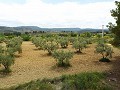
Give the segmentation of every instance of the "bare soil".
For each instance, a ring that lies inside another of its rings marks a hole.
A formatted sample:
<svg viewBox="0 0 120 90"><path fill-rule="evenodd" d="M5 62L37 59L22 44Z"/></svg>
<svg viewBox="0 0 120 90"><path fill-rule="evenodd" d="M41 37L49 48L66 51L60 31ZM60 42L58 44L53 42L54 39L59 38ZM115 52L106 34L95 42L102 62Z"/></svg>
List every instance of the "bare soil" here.
<svg viewBox="0 0 120 90"><path fill-rule="evenodd" d="M59 68L55 67L56 63L56 61L53 57L48 55L47 52L48 51L39 50L30 42L23 42L22 47L23 51L21 55L17 54L16 53L15 64L10 68L12 69L12 73L8 75L1 75L0 73L0 88L5 88L20 84L22 84L30 81L33 80L47 78L52 78L60 76L64 74L72 74L84 72L90 72L94 71L101 72L107 72L109 73L108 78L108 82L110 82L110 84L114 86L119 87L120 83L120 49L114 48L113 47L114 52L113 54L113 58L111 58L111 62L107 63L99 62L99 60L101 57L101 55L100 54L96 54L94 53L95 49L95 44L92 44L87 48L82 51L84 53L79 54L75 54L73 58L72 58L70 62L72 66L73 67L65 68L67 69L61 68ZM72 47L73 46L69 45L68 50L75 51ZM1 65L0 69L4 68ZM112 83L113 81L114 83L114 84Z"/></svg>

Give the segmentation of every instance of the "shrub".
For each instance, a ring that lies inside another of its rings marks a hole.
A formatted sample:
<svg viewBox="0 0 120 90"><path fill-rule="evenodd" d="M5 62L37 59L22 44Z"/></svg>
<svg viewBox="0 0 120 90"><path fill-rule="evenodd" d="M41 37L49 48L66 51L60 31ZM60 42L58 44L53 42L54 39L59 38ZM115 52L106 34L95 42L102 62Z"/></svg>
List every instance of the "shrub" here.
<svg viewBox="0 0 120 90"><path fill-rule="evenodd" d="M7 73L11 72L10 66L13 64L14 64L14 57L11 56L9 52L7 52L6 48L2 46L0 46L0 65L1 63L4 67L4 70L1 70L5 73Z"/></svg>
<svg viewBox="0 0 120 90"><path fill-rule="evenodd" d="M14 57L13 57L9 55L1 55L0 58L1 63L4 67L4 71L3 69L2 72L7 73L11 72L10 66L13 64L14 64Z"/></svg>
<svg viewBox="0 0 120 90"><path fill-rule="evenodd" d="M68 42L69 44L68 40L69 39L65 37L61 37L59 41L60 44L62 48L67 48L68 46Z"/></svg>
<svg viewBox="0 0 120 90"><path fill-rule="evenodd" d="M24 42L25 41L30 41L31 37L29 34L25 34L21 35L21 36Z"/></svg>
<svg viewBox="0 0 120 90"><path fill-rule="evenodd" d="M11 55L13 54L14 56L14 53L18 51L18 53L22 53L22 47L21 49L22 42L22 38L20 37L14 37L16 38L12 38L11 40L6 41L6 46L8 50L9 53L10 51Z"/></svg>
<svg viewBox="0 0 120 90"><path fill-rule="evenodd" d="M74 42L74 40L75 42L77 38L75 37L69 37L69 41L72 45Z"/></svg>
<svg viewBox="0 0 120 90"><path fill-rule="evenodd" d="M28 83L21 85L17 86L19 87L13 88L11 89L13 90L55 90L53 86L51 86L53 85L48 82L46 82L38 80L36 81L32 81Z"/></svg>
<svg viewBox="0 0 120 90"><path fill-rule="evenodd" d="M45 44L43 48L44 50L48 51L48 54L51 55L54 50L58 49L58 44L54 43L49 43L49 42Z"/></svg>
<svg viewBox="0 0 120 90"><path fill-rule="evenodd" d="M99 53L103 56L102 57L99 61L105 62L109 62L111 61L107 58L110 57L111 59L113 51L112 48L104 43L100 42L102 43L98 43L98 45L96 47L96 51L94 52Z"/></svg>
<svg viewBox="0 0 120 90"><path fill-rule="evenodd" d="M87 41L86 43L85 39L81 38L82 39L79 39L75 41L74 41L73 45L73 49L74 47L78 53L81 53L82 49L86 48L87 46Z"/></svg>
<svg viewBox="0 0 120 90"><path fill-rule="evenodd" d="M42 50L43 49L46 42L46 40L40 37L35 37L33 38L32 39L32 43L34 43L36 47L40 50Z"/></svg>
<svg viewBox="0 0 120 90"><path fill-rule="evenodd" d="M102 81L100 80L105 78L105 75L102 73L92 72L94 73L85 72L87 73L82 73L75 75L68 75L62 76L63 80L63 85L61 90L111 90L110 86L108 86L105 82L104 84L101 82Z"/></svg>
<svg viewBox="0 0 120 90"><path fill-rule="evenodd" d="M52 55L56 60L57 62L58 67L63 67L70 66L69 60L73 57L73 52L68 51L64 51L62 50L60 51L54 51Z"/></svg>
<svg viewBox="0 0 120 90"><path fill-rule="evenodd" d="M4 39L4 37L0 37L0 43L3 43Z"/></svg>

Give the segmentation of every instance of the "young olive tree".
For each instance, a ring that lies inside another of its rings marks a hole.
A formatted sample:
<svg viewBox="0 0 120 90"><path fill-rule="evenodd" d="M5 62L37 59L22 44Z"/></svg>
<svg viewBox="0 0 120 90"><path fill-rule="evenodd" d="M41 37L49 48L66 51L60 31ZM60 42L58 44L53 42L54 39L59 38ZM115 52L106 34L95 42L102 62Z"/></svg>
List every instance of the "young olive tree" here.
<svg viewBox="0 0 120 90"><path fill-rule="evenodd" d="M20 37L14 37L16 38L12 38L12 39L7 41L6 44L6 46L8 50L8 52L14 52L13 54L14 56L14 53L18 51L18 53L22 53L22 46L21 48L22 42L22 38Z"/></svg>
<svg viewBox="0 0 120 90"><path fill-rule="evenodd" d="M40 50L43 50L43 46L45 45L46 41L44 38L40 37L36 37L32 38L32 43L36 45L35 46Z"/></svg>
<svg viewBox="0 0 120 90"><path fill-rule="evenodd" d="M84 40L86 39L80 38L78 40L74 41L73 45L73 49L74 47L78 53L81 53L83 51L81 50L87 47L87 42Z"/></svg>
<svg viewBox="0 0 120 90"><path fill-rule="evenodd" d="M53 51L59 48L58 44L54 42L52 43L48 42L44 45L43 49L46 51L48 51L48 54L51 55Z"/></svg>
<svg viewBox="0 0 120 90"><path fill-rule="evenodd" d="M60 44L62 48L67 48L68 46L68 44L69 42L67 37L61 37L59 41L59 45Z"/></svg>
<svg viewBox="0 0 120 90"><path fill-rule="evenodd" d="M5 47L0 46L0 65L1 63L4 67L3 71L2 69L3 73L7 73L11 72L10 66L14 64L14 57L10 55L10 54Z"/></svg>
<svg viewBox="0 0 120 90"><path fill-rule="evenodd" d="M103 56L102 57L99 61L104 62L110 62L110 60L108 59L113 57L112 56L113 51L111 47L104 43L100 43L100 41L96 47L96 51L94 52L99 53ZM109 57L109 58L108 58L108 57Z"/></svg>
<svg viewBox="0 0 120 90"><path fill-rule="evenodd" d="M58 67L65 67L70 66L70 62L69 61L73 56L73 52L68 51L64 51L63 50L59 51L54 51L52 54L52 56L56 59Z"/></svg>

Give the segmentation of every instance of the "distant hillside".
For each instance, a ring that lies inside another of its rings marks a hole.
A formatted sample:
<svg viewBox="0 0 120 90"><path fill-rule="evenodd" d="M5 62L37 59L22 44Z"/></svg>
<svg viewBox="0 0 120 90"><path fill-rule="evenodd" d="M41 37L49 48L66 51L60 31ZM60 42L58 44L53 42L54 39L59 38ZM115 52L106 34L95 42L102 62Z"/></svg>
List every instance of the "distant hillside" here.
<svg viewBox="0 0 120 90"><path fill-rule="evenodd" d="M12 27L16 30L24 30L22 31L27 30L32 30L33 32L33 30L37 31L41 29L40 27L36 26L20 26L18 27Z"/></svg>
<svg viewBox="0 0 120 90"><path fill-rule="evenodd" d="M37 31L46 31L50 32L48 31L53 32L54 31L55 32L68 31L73 31L82 33L83 32L101 32L101 29L94 29L88 28L84 29L78 28L41 28L37 26L26 26L12 27L0 26L0 32L24 32ZM109 31L106 29L104 29L104 31Z"/></svg>
<svg viewBox="0 0 120 90"><path fill-rule="evenodd" d="M0 32L14 32L15 31L13 27L0 26Z"/></svg>

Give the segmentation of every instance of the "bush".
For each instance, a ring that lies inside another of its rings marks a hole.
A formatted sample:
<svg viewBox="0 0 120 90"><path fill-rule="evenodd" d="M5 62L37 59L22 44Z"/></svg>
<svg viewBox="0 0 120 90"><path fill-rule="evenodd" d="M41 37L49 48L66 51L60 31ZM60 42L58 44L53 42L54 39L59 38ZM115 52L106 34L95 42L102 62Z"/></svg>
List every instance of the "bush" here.
<svg viewBox="0 0 120 90"><path fill-rule="evenodd" d="M31 36L27 34L25 34L21 35L21 36L24 42L25 41L30 41L31 37Z"/></svg>
<svg viewBox="0 0 120 90"><path fill-rule="evenodd" d="M4 48L6 47L0 46L0 65L1 63L4 67L4 71L3 69L2 72L7 73L11 72L10 66L13 64L14 64L14 57L13 57L8 53L10 52L6 52L8 51Z"/></svg>
<svg viewBox="0 0 120 90"><path fill-rule="evenodd" d="M93 73L83 73L76 75L71 75L63 76L63 85L62 90L111 90L111 89L107 84L103 84L101 81L101 79L105 78L105 75L103 73L99 73L95 72Z"/></svg>
<svg viewBox="0 0 120 90"><path fill-rule="evenodd" d="M43 50L45 43L46 45L46 40L43 38L39 37L36 37L32 38L32 43L36 45L35 46L40 50Z"/></svg>
<svg viewBox="0 0 120 90"><path fill-rule="evenodd" d="M59 45L58 47L58 44L54 43L49 43L49 42L45 44L43 48L44 50L48 51L48 54L51 55L54 50L58 49Z"/></svg>
<svg viewBox="0 0 120 90"><path fill-rule="evenodd" d="M52 55L56 60L57 62L58 67L65 67L70 66L69 60L73 57L73 52L68 51L64 51L62 50L60 51L54 51Z"/></svg>
<svg viewBox="0 0 120 90"><path fill-rule="evenodd" d="M68 40L69 39L65 37L61 37L59 41L60 44L62 48L67 48L68 46L68 42L69 44Z"/></svg>
<svg viewBox="0 0 120 90"><path fill-rule="evenodd" d="M74 42L74 40L75 42L77 38L75 37L69 37L69 41L72 45Z"/></svg>
<svg viewBox="0 0 120 90"><path fill-rule="evenodd" d="M18 51L18 53L22 53L22 47L21 49L22 42L22 38L20 37L16 37L11 39L7 41L6 42L6 46L9 53L11 53L11 56L13 54L14 56L14 53Z"/></svg>
<svg viewBox="0 0 120 90"><path fill-rule="evenodd" d="M110 57L111 59L113 51L111 47L105 44L106 43L99 42L97 46L96 47L96 51L94 52L99 53L103 56L102 57L99 61L105 62L109 62L111 61L107 58Z"/></svg>
<svg viewBox="0 0 120 90"><path fill-rule="evenodd" d="M1 55L0 58L1 63L4 67L4 70L1 71L4 73L10 73L11 71L10 67L13 63L14 65L14 57L13 57L9 55Z"/></svg>
<svg viewBox="0 0 120 90"><path fill-rule="evenodd" d="M88 73L90 72L84 72L86 73L82 73L73 75L64 75L60 77L58 77L51 79L44 79L40 80L32 81L28 83L23 84L16 87L12 87L8 89L11 90L112 90L112 86L111 88L105 81L106 77L106 74L102 73L94 72Z"/></svg>
<svg viewBox="0 0 120 90"><path fill-rule="evenodd" d="M21 85L17 86L19 87L13 88L11 89L14 90L55 90L52 85L48 82L43 82L45 81L36 80L38 81L32 81L28 83Z"/></svg>
<svg viewBox="0 0 120 90"><path fill-rule="evenodd" d="M87 47L87 41L86 43L85 39L81 38L82 39L79 39L75 41L74 41L73 45L73 49L74 47L78 53L81 53L83 51L81 50Z"/></svg>

